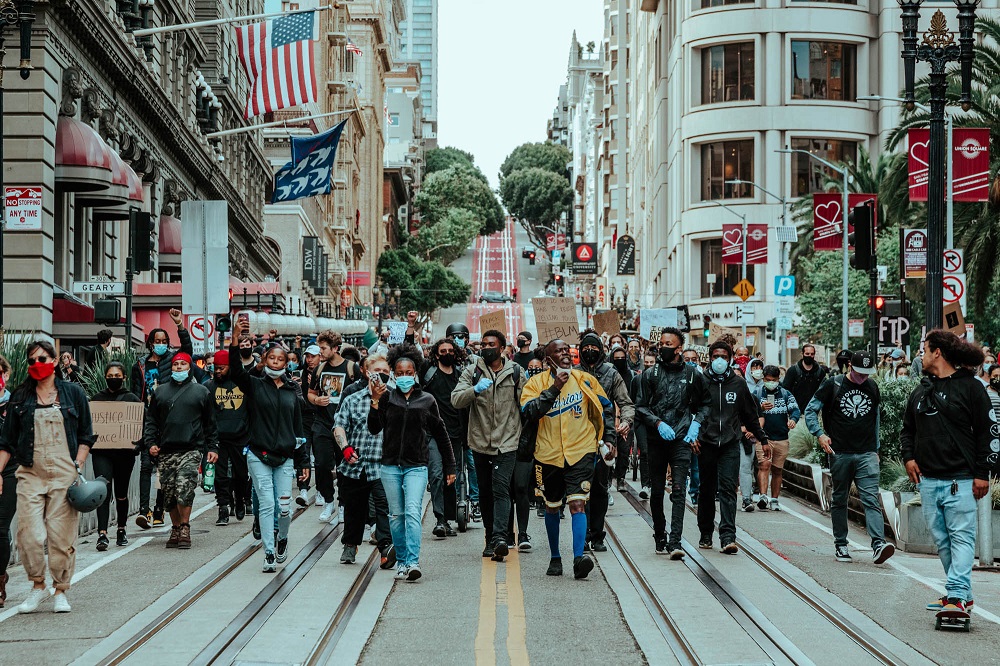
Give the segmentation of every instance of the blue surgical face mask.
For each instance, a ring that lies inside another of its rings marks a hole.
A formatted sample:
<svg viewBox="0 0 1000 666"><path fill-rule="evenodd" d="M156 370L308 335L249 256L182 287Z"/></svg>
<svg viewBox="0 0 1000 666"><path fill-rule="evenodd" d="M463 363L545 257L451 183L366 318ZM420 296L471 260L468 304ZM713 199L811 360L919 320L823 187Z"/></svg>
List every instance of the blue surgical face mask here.
<svg viewBox="0 0 1000 666"><path fill-rule="evenodd" d="M406 393L413 389L415 385L415 378L412 376L403 375L405 376L397 376L395 379L396 388L398 388L401 392Z"/></svg>
<svg viewBox="0 0 1000 666"><path fill-rule="evenodd" d="M176 382L180 383L188 379L189 371L172 371L172 379Z"/></svg>
<svg viewBox="0 0 1000 666"><path fill-rule="evenodd" d="M299 364L295 362L288 362L286 366L289 372L293 372L297 370L299 366Z"/></svg>
<svg viewBox="0 0 1000 666"><path fill-rule="evenodd" d="M153 344L153 352L158 356L165 355L169 348L167 344Z"/></svg>
<svg viewBox="0 0 1000 666"><path fill-rule="evenodd" d="M686 364L691 367L694 368L698 368L699 366L700 365L696 362L692 361L687 361Z"/></svg>
<svg viewBox="0 0 1000 666"><path fill-rule="evenodd" d="M730 366L729 361L723 357L717 357L712 360L711 365L712 369L715 374L720 375L724 374Z"/></svg>
<svg viewBox="0 0 1000 666"><path fill-rule="evenodd" d="M454 339L457 346L464 349L466 345L466 342L464 338L460 337L455 337Z"/></svg>

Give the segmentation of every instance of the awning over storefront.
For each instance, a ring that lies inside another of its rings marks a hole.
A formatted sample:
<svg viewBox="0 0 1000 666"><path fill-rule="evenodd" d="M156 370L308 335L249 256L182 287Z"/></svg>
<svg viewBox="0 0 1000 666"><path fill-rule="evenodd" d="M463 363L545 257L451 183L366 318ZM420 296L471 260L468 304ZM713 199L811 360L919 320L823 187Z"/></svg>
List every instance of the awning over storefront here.
<svg viewBox="0 0 1000 666"><path fill-rule="evenodd" d="M127 179L128 199L125 203L113 206L97 208L93 210L94 220L126 220L129 216L129 208L136 208L141 209L144 198L144 192L142 180L131 166L119 159Z"/></svg>
<svg viewBox="0 0 1000 666"><path fill-rule="evenodd" d="M182 249L181 234L181 221L173 216L165 215L161 215L159 223L158 244L158 251L160 255L168 254L175 255L179 255Z"/></svg>
<svg viewBox="0 0 1000 666"><path fill-rule="evenodd" d="M94 192L108 189L112 182L112 167L110 151L97 132L87 124L67 116L60 116L57 122L55 147L56 151L55 181L58 187L64 190L74 192Z"/></svg>
<svg viewBox="0 0 1000 666"><path fill-rule="evenodd" d="M132 170L120 157L116 152L109 147L98 137L110 160L111 172L111 182L107 189L93 192L79 193L76 198L76 203L85 207L103 208L125 204L129 199L130 182L128 172Z"/></svg>

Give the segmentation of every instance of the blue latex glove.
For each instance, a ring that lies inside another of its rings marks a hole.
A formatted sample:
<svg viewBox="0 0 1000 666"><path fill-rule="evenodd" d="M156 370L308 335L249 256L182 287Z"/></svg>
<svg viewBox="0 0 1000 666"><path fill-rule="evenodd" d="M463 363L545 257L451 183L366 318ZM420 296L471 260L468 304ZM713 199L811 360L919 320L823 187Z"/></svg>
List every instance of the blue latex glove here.
<svg viewBox="0 0 1000 666"><path fill-rule="evenodd" d="M657 427L657 431L661 438L668 441L672 441L676 438L676 434L672 428L664 422L660 422Z"/></svg>
<svg viewBox="0 0 1000 666"><path fill-rule="evenodd" d="M492 379L489 379L484 377L475 385L474 390L475 394L479 394L491 387L494 383Z"/></svg>
<svg viewBox="0 0 1000 666"><path fill-rule="evenodd" d="M684 438L684 443L692 443L697 440L700 429L700 423L693 420L686 435Z"/></svg>

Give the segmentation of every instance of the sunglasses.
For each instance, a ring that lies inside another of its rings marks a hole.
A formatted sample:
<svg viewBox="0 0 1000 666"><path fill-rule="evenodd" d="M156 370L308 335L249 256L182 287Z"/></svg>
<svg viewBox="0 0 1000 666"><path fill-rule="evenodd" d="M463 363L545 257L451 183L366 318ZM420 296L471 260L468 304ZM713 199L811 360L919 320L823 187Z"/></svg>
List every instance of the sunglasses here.
<svg viewBox="0 0 1000 666"><path fill-rule="evenodd" d="M45 355L39 355L38 357L32 358L27 359L28 366L32 366L36 363L47 363L53 360L49 357Z"/></svg>

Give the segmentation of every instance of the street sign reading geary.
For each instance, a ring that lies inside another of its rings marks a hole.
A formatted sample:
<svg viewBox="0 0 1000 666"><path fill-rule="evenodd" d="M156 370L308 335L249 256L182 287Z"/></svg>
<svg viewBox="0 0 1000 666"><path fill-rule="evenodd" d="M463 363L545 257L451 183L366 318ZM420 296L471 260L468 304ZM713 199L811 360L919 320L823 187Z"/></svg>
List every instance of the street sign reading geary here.
<svg viewBox="0 0 1000 666"><path fill-rule="evenodd" d="M86 294L90 293L97 294L125 294L125 282L112 282L98 281L82 282L76 281L72 283L72 292L77 293Z"/></svg>

